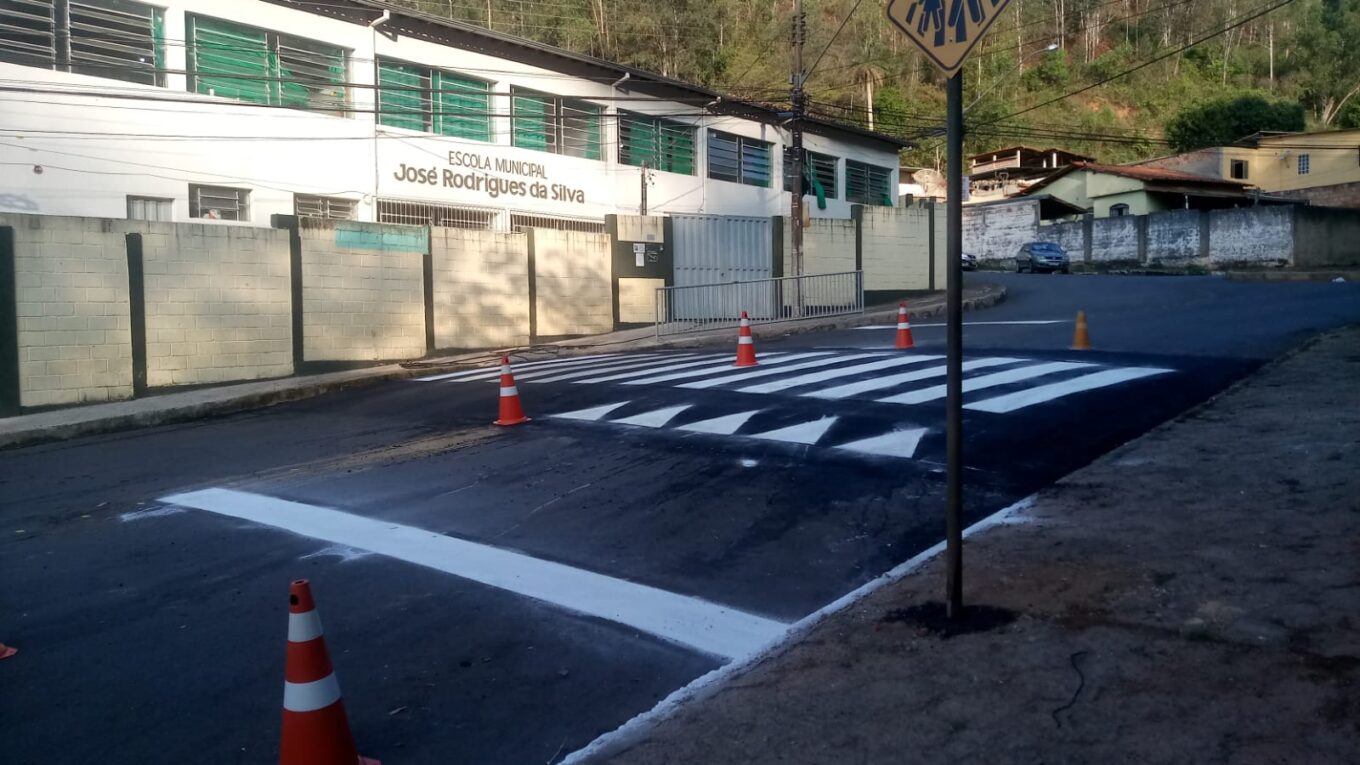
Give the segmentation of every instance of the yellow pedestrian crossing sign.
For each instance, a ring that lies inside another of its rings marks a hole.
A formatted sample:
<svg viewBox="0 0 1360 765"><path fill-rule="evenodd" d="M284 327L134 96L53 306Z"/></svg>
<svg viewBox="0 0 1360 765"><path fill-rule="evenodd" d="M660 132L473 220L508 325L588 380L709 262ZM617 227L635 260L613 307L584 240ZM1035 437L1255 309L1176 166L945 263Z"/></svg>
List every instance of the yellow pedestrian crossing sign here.
<svg viewBox="0 0 1360 765"><path fill-rule="evenodd" d="M916 44L945 75L952 76L960 67L968 55L1003 12L1011 0L889 0L886 10L888 18L910 39Z"/></svg>

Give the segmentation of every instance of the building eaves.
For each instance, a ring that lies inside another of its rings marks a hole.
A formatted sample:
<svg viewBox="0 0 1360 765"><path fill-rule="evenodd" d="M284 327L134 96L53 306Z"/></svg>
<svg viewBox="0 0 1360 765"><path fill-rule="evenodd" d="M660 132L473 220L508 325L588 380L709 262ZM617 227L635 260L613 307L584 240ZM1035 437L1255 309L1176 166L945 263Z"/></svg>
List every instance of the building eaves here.
<svg viewBox="0 0 1360 765"><path fill-rule="evenodd" d="M388 11L392 17L381 29L439 44L506 59L507 49L513 49L525 55L530 65L569 75L622 78L627 75L629 89L660 99L703 100L702 108L715 113L749 119L776 126L786 126L788 114L770 106L730 97L711 89L629 66L492 30L476 25L390 4L381 0L264 0L270 3L366 26ZM831 137L847 137L881 150L894 151L913 146L909 141L850 125L806 116L802 121L806 132Z"/></svg>

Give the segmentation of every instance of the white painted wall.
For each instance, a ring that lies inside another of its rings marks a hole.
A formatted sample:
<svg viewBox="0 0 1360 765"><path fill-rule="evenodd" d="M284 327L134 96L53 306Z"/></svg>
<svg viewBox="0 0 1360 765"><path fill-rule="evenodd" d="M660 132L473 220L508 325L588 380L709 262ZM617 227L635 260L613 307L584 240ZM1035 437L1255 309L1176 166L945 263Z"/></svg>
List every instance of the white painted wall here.
<svg viewBox="0 0 1360 765"><path fill-rule="evenodd" d="M392 41L368 28L255 0L164 0L167 66L172 72L185 70L186 14L202 14L341 46L351 51L349 73L352 114L340 117L248 105L186 92L186 76L171 74L164 88L0 63L0 77L24 89L0 94L0 211L124 218L128 194L175 199L174 220L188 220L188 183L203 183L250 188L252 224L268 226L270 214L293 212L292 193L336 195L359 200L358 219L374 220L374 196L461 206L478 206L598 220L608 213L637 213L640 204L641 170L618 162L616 121L604 120L605 161L586 160L512 147L509 116L496 117L494 143L475 142L377 126L374 117L374 54L466 73L492 82L494 113L508 114L510 89L517 86L569 97L618 99L634 95L611 85L531 67L509 60L405 37ZM789 212L778 167L788 132L771 125L728 117L693 117L700 105L652 100L599 102L609 114L623 109L699 123L695 177L654 171L648 211L767 216ZM449 164L449 151L476 153L488 160L527 160L543 167L545 185L558 184L584 193L583 202L491 195L443 185L444 170L469 172ZM706 131L708 127L772 142L775 176L767 189L706 179ZM844 218L850 214L844 188L845 158L896 168L897 154L809 133L807 148L840 158L838 193L823 211L811 203L813 217ZM441 183L430 185L396 179L401 165L438 169Z"/></svg>

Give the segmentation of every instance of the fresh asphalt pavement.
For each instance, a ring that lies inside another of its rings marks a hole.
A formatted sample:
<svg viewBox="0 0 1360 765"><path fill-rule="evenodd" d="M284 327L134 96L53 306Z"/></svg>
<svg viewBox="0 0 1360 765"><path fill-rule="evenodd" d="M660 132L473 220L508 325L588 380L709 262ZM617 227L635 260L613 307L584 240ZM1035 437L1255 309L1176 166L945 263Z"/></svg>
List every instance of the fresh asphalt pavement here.
<svg viewBox="0 0 1360 765"><path fill-rule="evenodd" d="M390 763L532 763L557 761L715 667L754 651L799 619L940 540L943 529L942 329L921 321L915 352L892 352L890 329L856 329L760 342L761 367L735 372L727 348L600 356L521 368L519 389L533 422L506 430L488 426L498 399L494 371L386 384L236 416L0 453L0 641L20 647L20 655L0 663L0 761L22 763L269 761L277 751L288 580L311 578L356 737L364 753ZM1345 284L1239 283L1213 278L982 275L1011 289L1003 306L967 316L967 517L977 521L1193 405L1312 333L1360 320L1360 287ZM1089 315L1095 352L1066 351L1078 308Z"/></svg>

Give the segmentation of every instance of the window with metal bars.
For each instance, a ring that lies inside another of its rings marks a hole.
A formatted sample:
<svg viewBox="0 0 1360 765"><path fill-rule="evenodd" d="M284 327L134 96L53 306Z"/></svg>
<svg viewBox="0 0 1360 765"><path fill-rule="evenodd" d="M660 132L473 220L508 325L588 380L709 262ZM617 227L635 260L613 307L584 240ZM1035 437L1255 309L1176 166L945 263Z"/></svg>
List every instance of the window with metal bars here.
<svg viewBox="0 0 1360 765"><path fill-rule="evenodd" d="M339 197L315 195L294 194L294 210L296 215L300 217L331 220L354 220L357 206L356 200Z"/></svg>
<svg viewBox="0 0 1360 765"><path fill-rule="evenodd" d="M510 224L513 231L520 232L528 228L539 228L588 233L607 233L604 221L512 213L510 217Z"/></svg>
<svg viewBox="0 0 1360 765"><path fill-rule="evenodd" d="M695 127L679 122L630 113L621 113L619 117L619 163L640 167L644 162L650 168L668 172L689 175L695 175Z"/></svg>
<svg viewBox="0 0 1360 765"><path fill-rule="evenodd" d="M770 187L771 171L771 152L772 144L741 136L710 130L708 134L708 178L763 187Z"/></svg>
<svg viewBox="0 0 1360 765"><path fill-rule="evenodd" d="M839 190L837 168L838 158L832 156L806 150L804 168L805 182L803 187L805 194L815 194L821 199L837 199ZM786 151L785 172L785 191L793 191L793 155Z"/></svg>
<svg viewBox="0 0 1360 765"><path fill-rule="evenodd" d="M216 220L250 221L249 205L249 189L191 184L189 188L189 217Z"/></svg>
<svg viewBox="0 0 1360 765"><path fill-rule="evenodd" d="M493 141L489 83L453 73L385 59L379 59L379 122L383 125L481 141Z"/></svg>
<svg viewBox="0 0 1360 765"><path fill-rule="evenodd" d="M893 206L893 191L891 187L892 169L847 159L845 173L846 200L850 202L878 206Z"/></svg>
<svg viewBox="0 0 1360 765"><path fill-rule="evenodd" d="M190 15L188 37L189 91L250 102L342 115L347 104L346 85L346 50L337 47L301 38L202 16Z"/></svg>
<svg viewBox="0 0 1360 765"><path fill-rule="evenodd" d="M377 203L377 220L381 223L387 223L481 230L494 230L499 212L495 210L459 207L407 201L379 199Z"/></svg>
<svg viewBox="0 0 1360 765"><path fill-rule="evenodd" d="M512 145L529 149L596 160L602 160L602 143L601 108L585 102L566 99L516 88L512 90Z"/></svg>
<svg viewBox="0 0 1360 765"><path fill-rule="evenodd" d="M130 0L0 0L0 61L152 85L164 85L164 11L153 6Z"/></svg>

